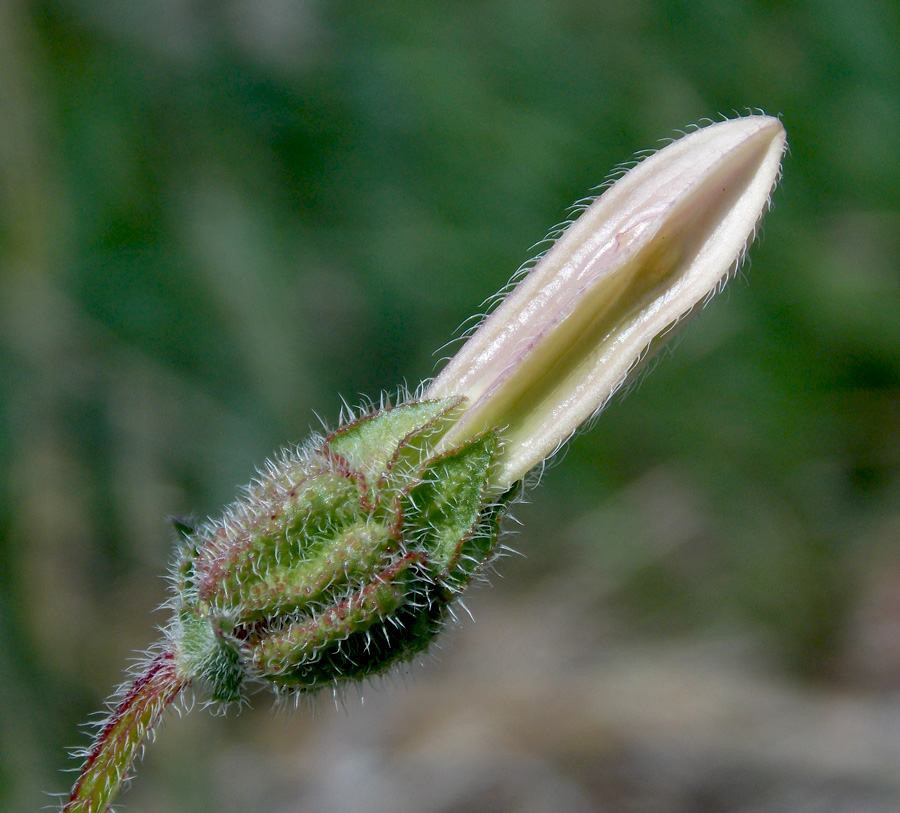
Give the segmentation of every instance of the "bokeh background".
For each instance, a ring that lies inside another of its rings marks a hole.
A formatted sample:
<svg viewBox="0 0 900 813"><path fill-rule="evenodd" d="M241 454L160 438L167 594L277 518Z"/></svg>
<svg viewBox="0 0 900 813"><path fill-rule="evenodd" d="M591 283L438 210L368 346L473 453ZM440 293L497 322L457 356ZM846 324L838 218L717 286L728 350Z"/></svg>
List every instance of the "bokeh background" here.
<svg viewBox="0 0 900 813"><path fill-rule="evenodd" d="M100 707L133 653L156 639L172 542L167 515L216 513L273 450L338 415L341 394L352 402L433 375L439 349L531 253L531 247L616 165L694 122L756 107L782 116L791 142L782 184L749 267L696 321L644 382L574 442L516 514L523 523L492 587L475 590L467 602L474 616L447 637L437 657L334 703L330 696L277 715L264 694L239 714L215 719L202 709L164 724L123 801L131 811L243 811L890 811L900 804L900 7L894 0L709 0L253 1L3 0L0 20L0 809L34 811L68 787L66 748L88 742L78 726Z"/></svg>

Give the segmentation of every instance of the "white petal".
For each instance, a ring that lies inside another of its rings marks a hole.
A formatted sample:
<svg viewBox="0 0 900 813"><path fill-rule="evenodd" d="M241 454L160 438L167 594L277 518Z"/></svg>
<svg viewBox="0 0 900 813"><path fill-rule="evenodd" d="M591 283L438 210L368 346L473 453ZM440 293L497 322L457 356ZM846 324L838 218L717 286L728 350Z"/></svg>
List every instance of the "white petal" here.
<svg viewBox="0 0 900 813"><path fill-rule="evenodd" d="M463 395L470 405L445 440L449 446L490 427L504 427L504 453L496 479L498 488L506 488L558 449L584 421L597 412L670 329L714 293L739 263L778 178L786 135L778 118L753 116L710 125L673 142L629 171L588 207L493 313L482 324L424 393L429 398Z"/></svg>

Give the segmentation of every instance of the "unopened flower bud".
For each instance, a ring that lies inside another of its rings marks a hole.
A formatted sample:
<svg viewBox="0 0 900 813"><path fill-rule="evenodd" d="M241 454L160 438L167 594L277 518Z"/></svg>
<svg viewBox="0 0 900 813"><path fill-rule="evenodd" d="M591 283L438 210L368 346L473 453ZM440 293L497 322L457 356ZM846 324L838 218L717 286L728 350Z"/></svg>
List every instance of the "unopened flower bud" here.
<svg viewBox="0 0 900 813"><path fill-rule="evenodd" d="M452 614L452 603L496 555L500 522L518 483L596 412L682 320L717 289L745 252L777 178L786 136L778 119L754 116L709 126L682 138L637 165L592 203L472 336L418 400L372 410L327 436L282 453L220 518L199 524L177 523L182 541L172 575L172 619L163 642L143 671L124 691L88 753L64 811L105 811L166 705L190 684L204 685L215 702L236 702L248 682L263 683L282 693L306 693L375 675L424 651Z"/></svg>
<svg viewBox="0 0 900 813"><path fill-rule="evenodd" d="M460 398L413 402L372 413L274 464L220 520L209 522L189 533L175 569L176 620L170 631L176 662L183 675L207 683L215 700L237 701L244 680L262 681L281 691L309 692L345 681L369 677L424 650L443 625L450 604L494 553L501 503L488 496L488 477L500 442L496 432L488 431L439 453L436 443L460 413Z"/></svg>
<svg viewBox="0 0 900 813"><path fill-rule="evenodd" d="M425 392L425 397L466 397L467 410L444 440L447 445L487 428L501 428L505 444L491 485L502 492L551 455L622 386L650 354L672 336L672 329L715 293L738 265L765 209L778 176L786 135L778 118L751 116L714 124L693 132L645 159L612 185L583 212L518 285L486 319Z"/></svg>

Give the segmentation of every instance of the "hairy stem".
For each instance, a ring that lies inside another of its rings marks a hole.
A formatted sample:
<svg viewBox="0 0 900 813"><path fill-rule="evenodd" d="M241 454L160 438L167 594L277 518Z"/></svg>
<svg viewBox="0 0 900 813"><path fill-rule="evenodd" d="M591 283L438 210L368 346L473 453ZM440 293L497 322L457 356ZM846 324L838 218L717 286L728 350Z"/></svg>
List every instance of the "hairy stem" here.
<svg viewBox="0 0 900 813"><path fill-rule="evenodd" d="M177 674L174 653L168 648L151 660L141 674L135 679L102 728L81 769L80 773L62 813L102 813L106 811L126 779L145 738L159 720L164 710L190 682Z"/></svg>

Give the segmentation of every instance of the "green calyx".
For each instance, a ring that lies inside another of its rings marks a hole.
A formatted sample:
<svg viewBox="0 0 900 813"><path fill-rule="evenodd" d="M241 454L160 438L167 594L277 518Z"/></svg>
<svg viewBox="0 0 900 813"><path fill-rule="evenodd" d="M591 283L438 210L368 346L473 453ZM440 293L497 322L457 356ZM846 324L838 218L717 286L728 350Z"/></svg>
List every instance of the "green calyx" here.
<svg viewBox="0 0 900 813"><path fill-rule="evenodd" d="M310 692L345 681L369 677L424 651L446 622L451 603L494 556L505 501L490 497L490 478L500 445L496 432L486 432L439 454L433 450L461 411L459 398L409 403L375 412L352 422L310 448L286 454L282 461L271 465L221 520L195 528L179 525L185 540L174 572L176 617L170 631L181 676L207 682L216 701L239 700L242 683L248 678L268 683L283 692Z"/></svg>

